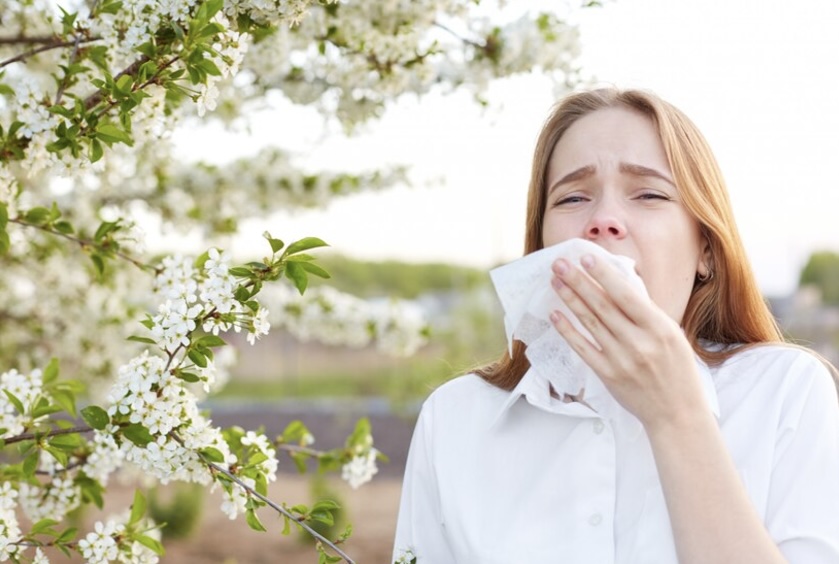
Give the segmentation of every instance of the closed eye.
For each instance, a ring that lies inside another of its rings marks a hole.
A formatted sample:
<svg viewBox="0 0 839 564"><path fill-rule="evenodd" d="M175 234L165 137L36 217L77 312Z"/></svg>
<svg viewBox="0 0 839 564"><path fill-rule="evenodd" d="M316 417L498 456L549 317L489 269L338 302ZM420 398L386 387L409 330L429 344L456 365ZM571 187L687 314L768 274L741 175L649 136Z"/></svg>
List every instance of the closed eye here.
<svg viewBox="0 0 839 564"><path fill-rule="evenodd" d="M584 196L574 195L575 196L570 196L560 199L554 203L554 207L563 205L580 203L588 200Z"/></svg>
<svg viewBox="0 0 839 564"><path fill-rule="evenodd" d="M646 200L658 200L669 201L672 199L668 196L660 193L654 192L646 192L639 195L637 199Z"/></svg>

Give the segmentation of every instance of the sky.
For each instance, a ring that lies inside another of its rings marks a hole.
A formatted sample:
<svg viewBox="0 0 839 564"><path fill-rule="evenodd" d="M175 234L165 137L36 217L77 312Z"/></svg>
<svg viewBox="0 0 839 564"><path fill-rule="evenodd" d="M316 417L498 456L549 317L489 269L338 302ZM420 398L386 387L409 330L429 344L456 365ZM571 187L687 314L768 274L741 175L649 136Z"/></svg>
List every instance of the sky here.
<svg viewBox="0 0 839 564"><path fill-rule="evenodd" d="M839 251L839 170L839 4L830 0L806 0L801 2L696 0L618 0L575 14L582 40L581 64L586 74L603 84L650 89L682 109L704 133L716 155L727 181L738 225L762 291L771 296L789 294L796 286L799 272L811 252L826 249ZM216 144L217 160L254 152L267 141L300 153L300 161L315 170L320 168L360 170L396 163L410 165L413 185L335 200L325 210L275 214L269 220L247 225L239 246L244 251L266 229L286 241L313 234L329 242L336 251L364 259L393 258L415 262L441 261L487 268L518 258L522 250L526 193L532 151L538 131L556 97L550 82L543 77L531 76L502 81L491 86L488 109L479 108L466 93L402 99L350 141L338 136L322 136L322 119L311 110L294 108L277 101L277 109L255 120L252 134ZM549 7L554 1L520 0L511 5Z"/></svg>

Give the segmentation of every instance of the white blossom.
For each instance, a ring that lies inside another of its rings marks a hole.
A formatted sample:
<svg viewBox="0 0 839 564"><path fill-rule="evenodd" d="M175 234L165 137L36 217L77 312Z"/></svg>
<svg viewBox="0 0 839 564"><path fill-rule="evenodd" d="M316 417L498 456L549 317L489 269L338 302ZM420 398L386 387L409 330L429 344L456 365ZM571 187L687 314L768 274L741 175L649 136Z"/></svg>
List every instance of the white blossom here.
<svg viewBox="0 0 839 564"><path fill-rule="evenodd" d="M8 560L19 553L20 549L15 543L23 537L17 519L15 510L17 506L16 498L18 497L18 493L12 486L11 482L5 482L0 485L0 562Z"/></svg>
<svg viewBox="0 0 839 564"><path fill-rule="evenodd" d="M0 374L0 389L16 397L26 410L42 394L42 373L40 369L36 369L27 374L20 374L15 368ZM24 424L31 422L31 418L23 414L18 413L16 407L6 393L1 393L0 398L0 429L5 429L4 437L19 435L24 431Z"/></svg>
<svg viewBox="0 0 839 564"><path fill-rule="evenodd" d="M370 481L378 471L376 463L376 458L378 451L374 448L370 448L367 452L355 456L342 467L342 477L354 490Z"/></svg>
<svg viewBox="0 0 839 564"><path fill-rule="evenodd" d="M65 515L80 505L81 501L81 490L70 477L64 478L59 474L52 477L51 481L41 486L24 483L20 483L20 505L26 515L31 521L36 522L44 518L63 519Z"/></svg>
<svg viewBox="0 0 839 564"><path fill-rule="evenodd" d="M105 564L117 560L119 553L119 547L114 537L124 531L124 526L113 521L109 520L106 524L99 521L95 522L94 530L81 539L78 544L80 551L89 564Z"/></svg>

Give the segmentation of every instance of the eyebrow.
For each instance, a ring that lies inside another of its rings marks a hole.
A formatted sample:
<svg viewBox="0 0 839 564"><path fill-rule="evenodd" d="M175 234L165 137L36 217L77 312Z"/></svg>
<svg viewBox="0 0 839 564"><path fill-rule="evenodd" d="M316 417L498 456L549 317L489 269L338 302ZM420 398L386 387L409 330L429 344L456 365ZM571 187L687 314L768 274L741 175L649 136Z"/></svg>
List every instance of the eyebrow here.
<svg viewBox="0 0 839 564"><path fill-rule="evenodd" d="M670 184L675 188L675 183L666 175L654 169L641 165L623 162L619 164L619 172L641 177L654 177L662 180ZM561 178L548 189L548 195L559 186L587 178L595 174L597 168L593 165L586 165L575 170L567 174Z"/></svg>

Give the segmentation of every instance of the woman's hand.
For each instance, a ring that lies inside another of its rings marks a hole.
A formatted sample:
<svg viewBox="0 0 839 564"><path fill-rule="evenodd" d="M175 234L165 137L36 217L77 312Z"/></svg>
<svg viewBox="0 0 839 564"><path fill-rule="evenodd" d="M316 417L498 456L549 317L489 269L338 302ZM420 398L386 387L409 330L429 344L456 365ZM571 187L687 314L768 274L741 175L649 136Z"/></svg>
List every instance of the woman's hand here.
<svg viewBox="0 0 839 564"><path fill-rule="evenodd" d="M600 378L616 400L639 419L649 431L661 424L672 424L703 409L707 409L693 351L678 324L646 297L638 293L612 265L588 255L581 260L585 272L560 259L553 263L554 289L600 346L594 345L584 336L558 311L552 313L551 318L556 329Z"/></svg>

